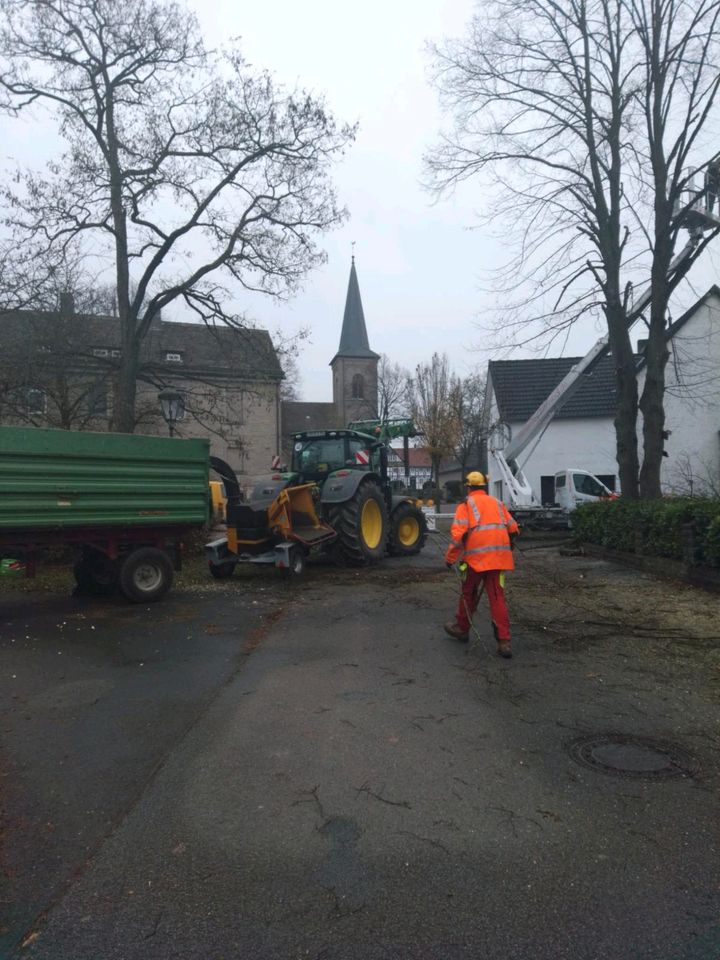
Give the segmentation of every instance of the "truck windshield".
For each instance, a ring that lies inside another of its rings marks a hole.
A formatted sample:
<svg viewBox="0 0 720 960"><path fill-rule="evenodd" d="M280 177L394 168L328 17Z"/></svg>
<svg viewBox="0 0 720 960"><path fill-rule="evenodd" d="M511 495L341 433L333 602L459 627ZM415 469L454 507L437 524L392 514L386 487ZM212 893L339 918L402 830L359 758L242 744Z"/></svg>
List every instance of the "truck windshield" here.
<svg viewBox="0 0 720 960"><path fill-rule="evenodd" d="M594 477L588 474L573 473L573 482L575 489L578 493L596 497L601 497L609 495L607 489Z"/></svg>

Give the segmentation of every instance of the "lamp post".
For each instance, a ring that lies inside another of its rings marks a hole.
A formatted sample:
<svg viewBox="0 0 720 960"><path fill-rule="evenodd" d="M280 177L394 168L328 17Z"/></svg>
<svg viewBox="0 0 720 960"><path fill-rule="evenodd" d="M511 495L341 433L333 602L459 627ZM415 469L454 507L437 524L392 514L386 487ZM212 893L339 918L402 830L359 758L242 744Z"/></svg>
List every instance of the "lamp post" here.
<svg viewBox="0 0 720 960"><path fill-rule="evenodd" d="M185 403L183 395L177 391L168 389L162 391L158 394L158 398L161 404L162 413L168 427L170 437L174 436L174 428L177 421L183 419L185 411Z"/></svg>

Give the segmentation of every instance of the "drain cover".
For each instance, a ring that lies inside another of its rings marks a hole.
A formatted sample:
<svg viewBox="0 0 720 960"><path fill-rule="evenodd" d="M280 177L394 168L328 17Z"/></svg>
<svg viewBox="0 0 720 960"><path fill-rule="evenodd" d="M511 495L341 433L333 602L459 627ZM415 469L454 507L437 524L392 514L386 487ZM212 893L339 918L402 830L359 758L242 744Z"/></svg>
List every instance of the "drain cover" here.
<svg viewBox="0 0 720 960"><path fill-rule="evenodd" d="M693 776L697 771L696 761L688 752L668 742L619 734L608 734L581 737L570 742L567 746L571 758L583 766L617 777L651 780L660 780Z"/></svg>

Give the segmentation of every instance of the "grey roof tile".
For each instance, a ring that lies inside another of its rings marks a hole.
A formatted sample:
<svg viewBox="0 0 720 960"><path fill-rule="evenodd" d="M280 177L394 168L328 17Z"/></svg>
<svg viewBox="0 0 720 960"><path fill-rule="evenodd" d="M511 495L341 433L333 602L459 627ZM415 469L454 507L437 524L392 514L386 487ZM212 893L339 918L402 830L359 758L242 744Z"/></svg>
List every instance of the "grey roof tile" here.
<svg viewBox="0 0 720 960"><path fill-rule="evenodd" d="M284 436L308 430L326 430L337 429L341 426L334 403L322 402L308 402L284 401L281 408L282 430Z"/></svg>
<svg viewBox="0 0 720 960"><path fill-rule="evenodd" d="M224 325L210 326L194 323L182 323L162 320L155 322L142 344L141 361L145 367L229 376L238 379L282 379L283 373L269 334L266 330L230 328ZM119 349L121 345L120 326L118 317L81 315L63 321L71 335L66 351L76 356L91 356L94 348ZM27 343L30 330L39 347L44 330L50 330L58 315L45 312L21 311L0 316L0 334L5 345ZM167 362L165 358L168 351L182 354L183 364Z"/></svg>
<svg viewBox="0 0 720 960"><path fill-rule="evenodd" d="M526 421L536 410L580 358L564 358L491 361L488 366L501 418L507 421ZM580 388L556 414L556 418L601 417L613 416L615 412L615 390L612 358L609 354L599 362Z"/></svg>

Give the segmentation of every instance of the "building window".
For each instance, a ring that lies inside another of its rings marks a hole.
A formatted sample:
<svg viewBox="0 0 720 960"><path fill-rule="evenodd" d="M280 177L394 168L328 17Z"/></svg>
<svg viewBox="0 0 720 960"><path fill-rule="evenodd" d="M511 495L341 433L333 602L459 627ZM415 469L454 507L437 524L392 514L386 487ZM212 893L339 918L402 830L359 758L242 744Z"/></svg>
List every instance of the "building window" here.
<svg viewBox="0 0 720 960"><path fill-rule="evenodd" d="M610 491L614 492L616 489L616 485L617 479L615 475L605 475L597 474L597 479L607 487Z"/></svg>
<svg viewBox="0 0 720 960"><path fill-rule="evenodd" d="M168 362L182 363L183 361L182 354L179 352L165 352L165 361Z"/></svg>
<svg viewBox="0 0 720 960"><path fill-rule="evenodd" d="M44 390L37 388L28 388L24 391L23 402L26 414L34 416L45 415L47 408L47 397Z"/></svg>
<svg viewBox="0 0 720 960"><path fill-rule="evenodd" d="M363 375L357 374L353 376L352 383L352 397L355 399L364 399L364 380Z"/></svg>
<svg viewBox="0 0 720 960"><path fill-rule="evenodd" d="M121 350L118 348L93 347L91 352L94 357L101 358L120 358L121 354Z"/></svg>

